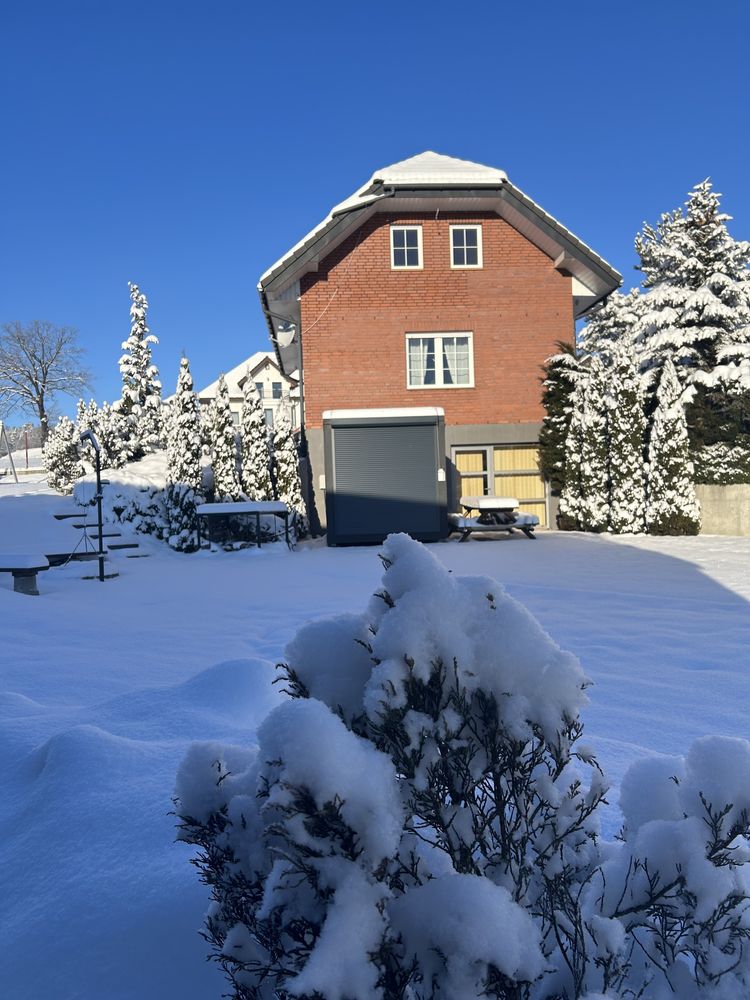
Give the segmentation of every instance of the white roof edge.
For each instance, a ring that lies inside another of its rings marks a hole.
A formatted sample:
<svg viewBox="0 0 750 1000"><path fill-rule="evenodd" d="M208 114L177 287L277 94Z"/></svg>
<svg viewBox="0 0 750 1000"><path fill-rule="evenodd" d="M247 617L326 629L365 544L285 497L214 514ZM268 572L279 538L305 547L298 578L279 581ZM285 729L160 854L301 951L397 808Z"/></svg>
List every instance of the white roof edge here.
<svg viewBox="0 0 750 1000"><path fill-rule="evenodd" d="M395 408L354 409L327 410L322 413L323 420L340 419L356 419L371 418L375 419L423 416L444 416L444 410L440 407L397 407Z"/></svg>

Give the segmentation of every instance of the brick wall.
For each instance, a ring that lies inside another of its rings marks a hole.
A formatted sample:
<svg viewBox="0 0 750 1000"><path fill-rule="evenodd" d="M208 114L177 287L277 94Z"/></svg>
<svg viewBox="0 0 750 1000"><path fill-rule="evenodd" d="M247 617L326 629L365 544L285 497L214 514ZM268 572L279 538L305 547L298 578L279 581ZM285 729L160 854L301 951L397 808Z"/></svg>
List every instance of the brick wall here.
<svg viewBox="0 0 750 1000"><path fill-rule="evenodd" d="M443 406L447 425L538 421L544 416L540 401L540 364L556 350L554 342L573 338L572 281L555 270L552 261L506 222L490 212L465 215L428 213L411 215L377 214L321 263L319 271L303 277L301 295L306 423L309 428L321 427L324 409L420 406ZM473 332L474 388L407 389L405 333L467 331ZM450 267L450 225L482 222L483 268L456 270ZM390 224L422 225L423 270L392 270L390 264Z"/></svg>

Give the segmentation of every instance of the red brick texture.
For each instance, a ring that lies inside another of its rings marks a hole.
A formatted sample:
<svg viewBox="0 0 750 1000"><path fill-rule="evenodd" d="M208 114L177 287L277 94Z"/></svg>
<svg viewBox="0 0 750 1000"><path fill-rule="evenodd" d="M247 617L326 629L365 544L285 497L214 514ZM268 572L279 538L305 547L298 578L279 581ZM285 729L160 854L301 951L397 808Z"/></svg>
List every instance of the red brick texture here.
<svg viewBox="0 0 750 1000"><path fill-rule="evenodd" d="M320 264L319 271L302 278L301 307L306 425L310 428L322 427L322 412L328 409L421 406L442 406L448 425L537 421L542 419L540 366L556 349L556 340L572 340L574 328L571 280L554 269L553 261L502 219L491 213L459 215L429 213L405 216L376 214ZM474 388L407 389L405 334L472 331L473 332ZM390 264L390 228L392 224L422 225L423 270L392 270ZM455 270L450 267L450 225L482 224L483 268Z"/></svg>

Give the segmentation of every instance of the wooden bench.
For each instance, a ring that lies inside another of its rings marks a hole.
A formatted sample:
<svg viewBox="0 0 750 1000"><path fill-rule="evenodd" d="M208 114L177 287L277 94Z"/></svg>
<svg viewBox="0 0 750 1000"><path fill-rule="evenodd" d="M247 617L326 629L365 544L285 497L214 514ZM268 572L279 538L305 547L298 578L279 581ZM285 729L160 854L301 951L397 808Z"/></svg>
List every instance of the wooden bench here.
<svg viewBox="0 0 750 1000"><path fill-rule="evenodd" d="M234 503L230 502L226 503L202 504L196 507L196 513L198 517L198 542L199 548L201 543L201 519L207 522L207 541L219 544L233 540L232 519L254 518L255 522L255 541L260 549L262 542L261 517L281 518L284 522L284 534L287 545L290 549L294 546L290 533L290 523L293 527L295 517L294 512L290 512L286 504L279 501L241 501Z"/></svg>
<svg viewBox="0 0 750 1000"><path fill-rule="evenodd" d="M39 593L37 586L37 573L49 569L49 562L45 556L36 554L8 553L0 553L0 572L9 572L13 574L14 588L15 592L38 597Z"/></svg>

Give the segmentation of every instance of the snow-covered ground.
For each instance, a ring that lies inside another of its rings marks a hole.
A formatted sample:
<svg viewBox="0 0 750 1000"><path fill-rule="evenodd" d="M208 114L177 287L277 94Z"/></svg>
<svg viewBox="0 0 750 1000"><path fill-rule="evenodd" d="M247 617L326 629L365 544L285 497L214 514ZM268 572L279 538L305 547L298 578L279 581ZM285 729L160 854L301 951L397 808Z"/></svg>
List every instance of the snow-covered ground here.
<svg viewBox="0 0 750 1000"><path fill-rule="evenodd" d="M213 739L244 744L279 693L270 686L272 667L301 623L321 615L362 609L381 578L377 548L327 548L319 542L303 544L292 554L281 544L233 553L181 555L146 541L150 559L118 559L119 577L104 583L81 580L80 565L40 575L40 599L13 594L11 576L0 574L0 870L4 873L0 912L0 983L9 1000L134 1000L219 998L226 984L204 957L206 948L198 934L207 900L183 844L175 844L170 797L178 764L191 741ZM561 645L576 652L594 683L585 715L586 735L616 786L627 764L647 752L684 753L694 738L711 732L750 737L747 715L750 690L750 538L617 538L541 532L535 542L512 536L432 545L432 550L453 572L490 575L527 606ZM48 495L42 482L0 483L0 551L35 549L43 533L74 530L50 519L52 508L69 508L72 501ZM619 826L614 793L607 821L609 835Z"/></svg>

